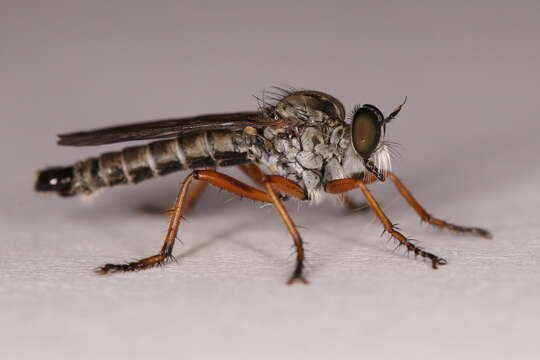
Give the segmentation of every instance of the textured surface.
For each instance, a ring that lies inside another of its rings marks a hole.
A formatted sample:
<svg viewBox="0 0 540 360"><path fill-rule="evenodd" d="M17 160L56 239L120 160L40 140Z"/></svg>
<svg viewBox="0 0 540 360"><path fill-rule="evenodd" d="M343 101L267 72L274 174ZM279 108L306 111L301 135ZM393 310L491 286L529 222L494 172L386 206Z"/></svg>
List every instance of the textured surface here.
<svg viewBox="0 0 540 360"><path fill-rule="evenodd" d="M311 2L272 1L270 5L210 5L203 2L152 2L62 2L1 1L0 17L2 48L0 74L0 158L2 166L2 188L0 206L0 359L149 359L302 359L537 359L540 309L540 169L538 165L539 23L538 1L520 1L510 6L504 1L445 2L433 7L424 2L372 2L359 7L356 1L316 6ZM282 83L326 91L340 99L349 111L356 103L373 103L388 113L408 95L408 101L399 117L388 126L388 139L402 143L401 158L393 162L396 171L430 212L458 223L485 226L495 234L493 241L456 236L422 226L390 184L373 186L375 194L392 220L429 250L446 258L449 264L437 271L394 250L394 244L379 236L381 228L371 213L346 215L330 201L316 207L288 205L307 242L310 286L286 287L285 282L293 266L291 242L274 210L211 190L181 228L183 244L174 249L180 263L142 273L97 278L90 270L103 263L150 255L160 247L167 219L136 211L143 203L161 207L173 202L181 176L172 176L131 187L122 187L100 194L89 205L73 199L37 196L30 191L34 171L44 166L68 164L83 157L96 155L97 148L61 148L54 145L54 134L155 118L255 109L256 101L250 97L267 86Z"/></svg>

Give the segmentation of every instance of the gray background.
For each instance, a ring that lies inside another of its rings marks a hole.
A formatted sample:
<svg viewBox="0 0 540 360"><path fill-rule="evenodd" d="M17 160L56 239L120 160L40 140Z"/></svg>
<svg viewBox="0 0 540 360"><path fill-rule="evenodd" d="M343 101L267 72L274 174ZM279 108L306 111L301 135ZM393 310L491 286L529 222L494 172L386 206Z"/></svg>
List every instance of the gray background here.
<svg viewBox="0 0 540 360"><path fill-rule="evenodd" d="M9 359L181 358L320 359L466 359L531 359L539 357L540 245L538 137L540 3L536 1L265 1L48 1L0 1L0 151L2 171L0 214L0 358ZM282 84L327 91L342 100L349 110L357 103L374 103L387 113L408 95L408 105L388 129L388 139L402 143L401 157L393 161L396 170L430 212L458 223L484 226L494 232L494 240L456 236L422 225L389 183L372 187L390 218L428 249L448 259L449 265L437 271L394 250L394 243L379 236L381 227L372 213L346 214L331 201L317 207L288 205L308 244L310 286L284 286L293 265L291 242L274 210L212 190L181 227L182 244L174 249L180 264L135 274L98 277L90 271L99 264L150 255L160 247L168 219L136 211L143 203L162 207L172 202L183 174L101 193L91 204L32 193L33 172L47 165L63 165L111 148L62 148L55 145L55 133L169 116L252 109L257 105L251 96L269 86Z"/></svg>

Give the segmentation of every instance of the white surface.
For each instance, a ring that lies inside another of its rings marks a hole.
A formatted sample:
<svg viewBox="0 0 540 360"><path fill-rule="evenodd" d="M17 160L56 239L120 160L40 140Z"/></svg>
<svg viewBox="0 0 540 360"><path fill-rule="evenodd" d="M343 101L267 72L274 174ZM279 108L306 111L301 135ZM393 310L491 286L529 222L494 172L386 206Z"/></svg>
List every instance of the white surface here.
<svg viewBox="0 0 540 360"><path fill-rule="evenodd" d="M510 8L493 1L429 7L425 2L326 5L322 7L273 1L269 6L226 7L183 4L145 8L134 2L67 4L51 1L46 6L3 1L0 21L3 46L0 95L2 187L0 207L0 359L207 359L535 359L539 358L540 244L538 137L539 52L537 42L539 10L538 2L519 2ZM55 133L166 116L249 109L256 105L250 94L279 82L324 90L343 100L348 109L360 102L372 102L388 112L407 94L410 102L388 129L389 139L403 143L402 156L393 165L428 211L461 224L484 226L493 232L494 240L456 236L419 225L418 220L390 184L376 185L373 190L391 219L427 249L446 258L450 264L436 271L394 249L394 244L379 236L381 228L372 213L346 214L331 202L315 207L288 205L308 245L308 286L285 286L285 282L293 268L291 242L274 210L247 201L229 200L229 195L210 190L180 230L183 242L174 249L180 263L140 273L98 277L90 271L100 264L150 255L159 249L168 220L135 211L142 203L163 206L173 201L182 175L105 192L89 205L77 201L32 194L32 172L47 165L66 164L104 149L65 149L54 145Z"/></svg>

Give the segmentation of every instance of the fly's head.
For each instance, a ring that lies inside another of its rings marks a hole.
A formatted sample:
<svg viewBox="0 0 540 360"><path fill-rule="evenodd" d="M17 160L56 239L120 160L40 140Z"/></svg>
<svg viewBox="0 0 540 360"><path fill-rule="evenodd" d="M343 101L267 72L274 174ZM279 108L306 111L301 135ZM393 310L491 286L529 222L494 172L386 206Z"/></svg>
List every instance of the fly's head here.
<svg viewBox="0 0 540 360"><path fill-rule="evenodd" d="M362 167L369 172L374 175L381 181L385 181L386 172L391 170L390 150L384 140L386 129L386 125L397 116L405 102L404 102L385 118L377 107L368 104L357 107L353 112L350 127L350 144L346 153L345 164L346 171L351 174L355 174L359 172Z"/></svg>

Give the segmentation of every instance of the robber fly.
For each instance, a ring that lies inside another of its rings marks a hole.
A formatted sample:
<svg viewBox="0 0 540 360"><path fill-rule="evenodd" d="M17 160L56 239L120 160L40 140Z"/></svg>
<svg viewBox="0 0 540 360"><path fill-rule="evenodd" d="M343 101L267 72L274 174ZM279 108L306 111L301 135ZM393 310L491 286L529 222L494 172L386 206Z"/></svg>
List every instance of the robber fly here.
<svg viewBox="0 0 540 360"><path fill-rule="evenodd" d="M183 214L205 185L210 184L241 197L273 204L291 234L296 250L296 264L288 283L306 283L303 273L305 256L304 246L298 230L283 204L288 198L317 203L330 195L342 196L350 190L359 189L389 235L408 251L430 261L432 269L447 263L444 259L417 246L399 231L385 214L366 185L389 179L422 220L439 228L490 238L490 232L479 228L454 225L431 216L417 201L410 192L391 170L389 143L385 141L386 126L398 115L404 103L385 117L377 107L368 104L356 107L347 120L343 104L334 97L320 91L279 89L271 92L271 99L259 99L259 111L205 115L187 118L161 120L60 135L58 144L70 146L92 146L138 140L157 140L144 145L134 146L80 161L71 166L46 168L38 173L35 189L39 191L56 192L59 196L89 195L103 188L123 184L135 184L145 180L187 169L191 170L181 185L173 208L167 234L160 251L155 255L124 264L105 264L96 271L101 274L141 270L165 264L174 259L172 252ZM257 187L245 183L215 170L215 168L238 165ZM190 187L194 181L199 182L189 197Z"/></svg>

